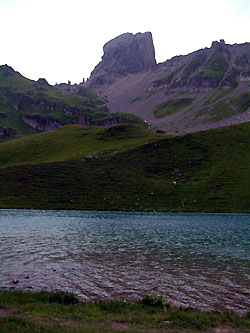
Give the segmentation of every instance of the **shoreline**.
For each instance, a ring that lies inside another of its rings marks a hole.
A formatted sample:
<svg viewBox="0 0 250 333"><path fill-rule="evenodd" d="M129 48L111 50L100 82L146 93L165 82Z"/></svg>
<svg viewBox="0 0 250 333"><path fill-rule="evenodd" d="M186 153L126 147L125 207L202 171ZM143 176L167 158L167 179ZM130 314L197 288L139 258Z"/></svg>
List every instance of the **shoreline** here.
<svg viewBox="0 0 250 333"><path fill-rule="evenodd" d="M62 289L56 289L50 288L46 289L40 288L36 288L32 286L24 287L19 287L11 281L12 286L8 287L0 287L0 292L16 292L37 294L42 292L49 293L70 294L77 298L80 302L86 304L94 302L122 302L126 302L132 304L138 304L142 299L147 298L157 299L159 298L164 299L164 305L168 307L172 307L181 310L197 311L201 313L208 313L233 314L240 317L243 317L250 313L250 308L225 309L221 308L223 307L214 309L205 306L201 307L192 305L179 300L173 299L171 296L168 301L169 295L161 295L158 293L151 292L151 291L146 294L138 295L132 298L118 295L113 297L92 296L87 296L84 298L80 296L74 292L69 292Z"/></svg>
<svg viewBox="0 0 250 333"><path fill-rule="evenodd" d="M100 300L93 302L81 302L74 295L60 292L25 292L11 290L13 291L0 291L0 326L3 332L13 332L13 326L16 332L82 332L115 332L119 331L140 332L179 332L215 332L213 333L232 332L242 333L250 332L250 311L244 316L238 316L232 313L217 313L219 312L206 313L191 309L179 309L172 306L164 305L164 300L161 296L147 295L140 302L134 303L124 301L104 301Z"/></svg>
<svg viewBox="0 0 250 333"><path fill-rule="evenodd" d="M220 212L198 211L182 211L174 210L170 211L158 210L125 210L127 209L121 210L116 210L90 209L82 209L54 208L48 208L50 209L42 208L0 208L0 211L9 210L15 210L15 211L19 210L24 211L22 210L33 211L70 211L77 212L75 211L86 212L104 212L125 213L148 213L179 214L195 214L208 215L206 214L213 215L250 215L250 211L248 212L236 212L230 211Z"/></svg>

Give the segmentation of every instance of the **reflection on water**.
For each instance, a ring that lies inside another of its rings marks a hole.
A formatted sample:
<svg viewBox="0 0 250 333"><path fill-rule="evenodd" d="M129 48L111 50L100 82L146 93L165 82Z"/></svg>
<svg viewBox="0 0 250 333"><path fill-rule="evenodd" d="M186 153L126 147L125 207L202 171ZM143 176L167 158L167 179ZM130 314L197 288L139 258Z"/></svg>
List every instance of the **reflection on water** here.
<svg viewBox="0 0 250 333"><path fill-rule="evenodd" d="M250 216L229 214L183 214L63 211L50 211L0 210L0 288L25 288L34 290L45 289L56 289L74 292L85 300L96 297L109 298L129 298L136 299L150 291L163 295L168 294L170 302L184 304L206 310L236 310L250 308ZM20 282L14 286L11 282L14 277Z"/></svg>

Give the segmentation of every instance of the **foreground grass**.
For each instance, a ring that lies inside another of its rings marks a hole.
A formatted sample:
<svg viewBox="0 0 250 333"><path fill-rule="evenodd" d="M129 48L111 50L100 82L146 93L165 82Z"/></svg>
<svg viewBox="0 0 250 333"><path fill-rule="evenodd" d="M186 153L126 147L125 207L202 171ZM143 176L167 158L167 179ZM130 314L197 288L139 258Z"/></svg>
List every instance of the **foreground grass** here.
<svg viewBox="0 0 250 333"><path fill-rule="evenodd" d="M122 301L113 301L107 302L103 301L83 303L72 295L53 292L45 292L31 293L16 291L0 291L0 332L8 333L9 332L106 332L123 330L133 332L213 332L216 327L229 326L235 329L235 332L250 332L250 316L249 314L244 317L237 317L236 315L228 313L202 313L198 311L177 309L177 308L163 306L161 302L159 304L144 302L134 304Z"/></svg>

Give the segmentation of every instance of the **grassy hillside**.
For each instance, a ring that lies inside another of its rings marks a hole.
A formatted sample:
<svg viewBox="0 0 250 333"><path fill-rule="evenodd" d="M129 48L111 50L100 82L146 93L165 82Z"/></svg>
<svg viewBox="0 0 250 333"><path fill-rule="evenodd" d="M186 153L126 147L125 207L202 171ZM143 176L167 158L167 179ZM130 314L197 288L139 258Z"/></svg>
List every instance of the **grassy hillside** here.
<svg viewBox="0 0 250 333"><path fill-rule="evenodd" d="M18 136L34 134L43 131L74 123L97 125L102 125L122 123L139 123L143 124L142 120L132 115L121 114L115 113L111 115L108 111L102 100L95 94L90 92L85 88L81 95L65 93L54 87L49 85L45 79L41 79L34 81L27 79L7 65L0 66L0 139L1 141Z"/></svg>
<svg viewBox="0 0 250 333"><path fill-rule="evenodd" d="M175 137L169 137L158 135L127 125L102 129L88 129L77 126L63 128L36 136L15 141L0 145L0 159L1 163L0 176L0 208L78 209L117 210L152 211L187 211L220 212L250 212L250 123ZM92 154L94 158L84 157ZM16 153L20 148L20 154Z"/></svg>
<svg viewBox="0 0 250 333"><path fill-rule="evenodd" d="M79 161L85 160L85 156L92 155L99 158L108 155L120 152L161 138L162 136L151 132L133 125L120 125L108 127L99 127L75 125L68 125L55 130L31 136L27 136L20 139L9 141L0 145L0 168L18 165L45 163L62 161L76 159Z"/></svg>

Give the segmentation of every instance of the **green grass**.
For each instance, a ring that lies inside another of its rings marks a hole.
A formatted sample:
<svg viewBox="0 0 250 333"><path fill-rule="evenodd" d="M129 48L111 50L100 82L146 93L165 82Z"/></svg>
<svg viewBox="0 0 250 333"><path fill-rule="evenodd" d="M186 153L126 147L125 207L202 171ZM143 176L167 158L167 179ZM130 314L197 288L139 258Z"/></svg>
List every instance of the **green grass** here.
<svg viewBox="0 0 250 333"><path fill-rule="evenodd" d="M224 103L220 103L218 106L214 106L214 107L209 113L208 120L207 118L206 122L217 122L230 117L236 114L236 113L228 104Z"/></svg>
<svg viewBox="0 0 250 333"><path fill-rule="evenodd" d="M75 297L70 295L50 292L26 293L18 291L2 291L0 294L0 306L8 312L5 317L0 317L0 332L8 333L11 332L57 332L109 332L123 330L131 332L173 332L209 332L217 327L226 325L243 332L247 332L250 328L250 315L241 318L231 313L203 313L193 310L184 310L171 307L165 307L157 305L144 305L140 303L133 303L121 301L100 301L85 303L79 302Z"/></svg>
<svg viewBox="0 0 250 333"><path fill-rule="evenodd" d="M219 100L229 94L233 91L233 88L224 89L220 88L217 88L212 94L210 98L207 100L205 104L207 105Z"/></svg>
<svg viewBox="0 0 250 333"><path fill-rule="evenodd" d="M157 106L154 111L154 116L157 118L162 118L167 116L171 114L179 111L183 108L187 106L192 104L195 99L193 98L182 98L178 99L172 99L165 102Z"/></svg>
<svg viewBox="0 0 250 333"><path fill-rule="evenodd" d="M204 54L200 54L194 58L186 67L183 72L183 75L182 80L185 80L190 77L191 74L196 71L199 67L203 65L206 60L206 55Z"/></svg>
<svg viewBox="0 0 250 333"><path fill-rule="evenodd" d="M197 74L197 77L206 78L208 79L213 78L219 81L223 78L226 71L228 67L228 65L223 55L219 50L212 55L206 64L204 69L201 73Z"/></svg>
<svg viewBox="0 0 250 333"><path fill-rule="evenodd" d="M38 136L31 136L29 144L22 139L0 145L1 149L0 190L0 208L74 209L96 210L163 211L210 212L250 212L250 123L175 137L167 137L163 135L149 134L138 128L125 126L122 131L114 129L86 130L80 127L67 127ZM99 158L85 159L85 154L94 154ZM23 153L18 156L18 146ZM65 134L68 140L61 140ZM177 186L173 186L173 181L177 181ZM83 146L76 140L83 141ZM36 143L32 146L32 139Z"/></svg>
<svg viewBox="0 0 250 333"><path fill-rule="evenodd" d="M112 154L136 147L136 146L157 140L161 136L144 129L133 125L120 125L108 127L98 127L75 125L70 125L51 131L31 136L27 136L17 140L12 140L0 145L0 168L18 165L44 163L69 160L74 159L84 160L86 155L95 155L99 157L103 155Z"/></svg>
<svg viewBox="0 0 250 333"><path fill-rule="evenodd" d="M230 100L230 103L226 103L222 101L217 103L215 103L229 94L235 89L233 88L225 89L217 88L203 105L211 105L210 108L205 107L200 111L198 115L201 116L206 115L207 119L206 118L205 122L214 122L223 120L228 118L232 116L246 111L250 106L250 92L245 92L239 95L235 98ZM214 105L210 104L214 103Z"/></svg>
<svg viewBox="0 0 250 333"><path fill-rule="evenodd" d="M36 105L38 110L43 108L39 106L41 100L49 100L51 106L57 106L57 103L64 103L69 106L78 108L81 110L86 110L86 108L90 108L97 109L96 101L98 100L97 96L87 97L82 98L73 94L66 94L62 92L56 88L47 84L41 83L27 79L17 72L12 71L12 73L10 69L10 75L6 77L3 74L3 70L1 65L0 70L0 85L2 93L6 94L3 88L8 88L9 95L14 97L21 94L28 98L29 97ZM6 100L9 96L5 96Z"/></svg>

